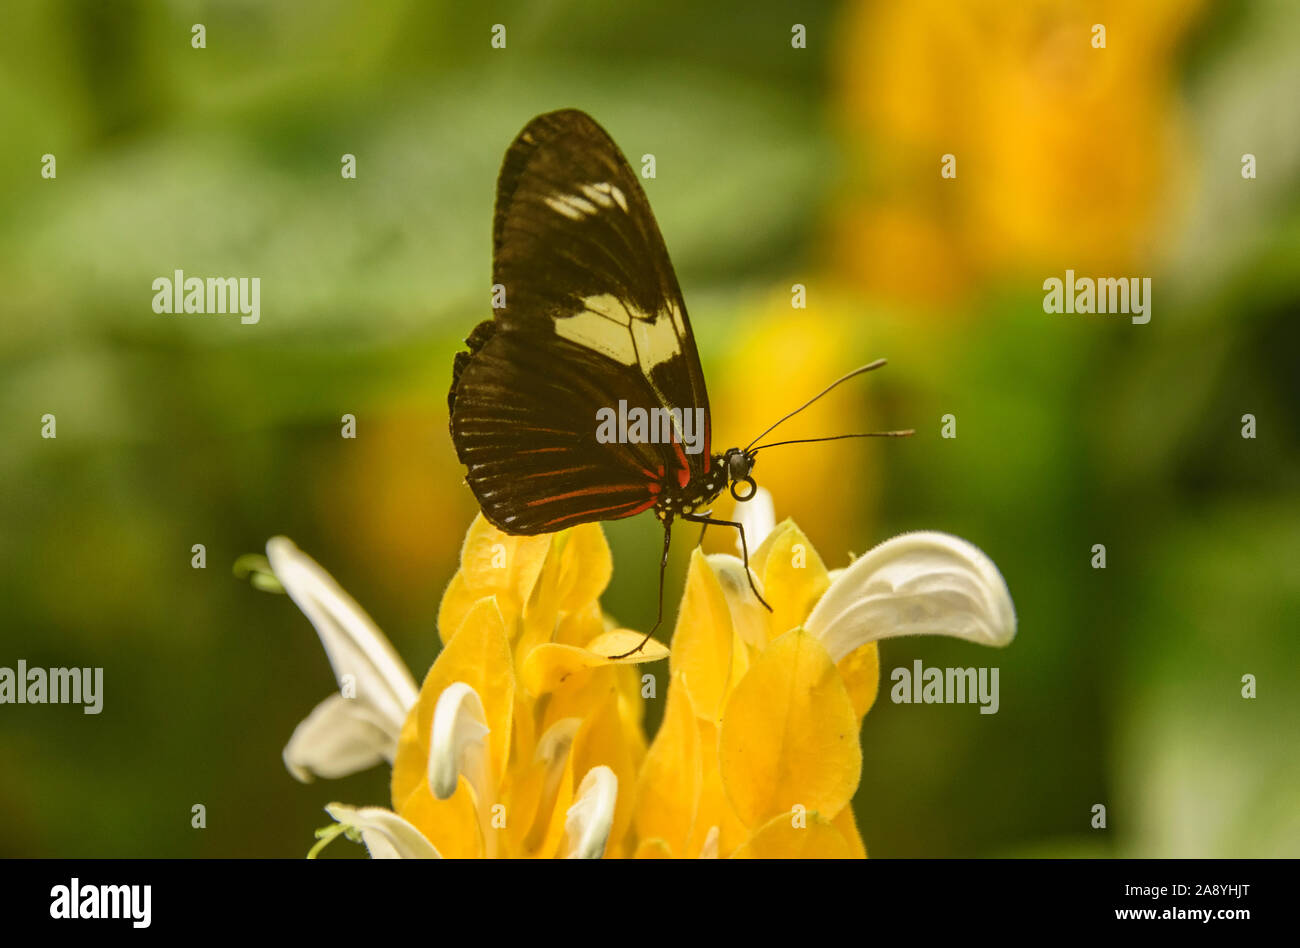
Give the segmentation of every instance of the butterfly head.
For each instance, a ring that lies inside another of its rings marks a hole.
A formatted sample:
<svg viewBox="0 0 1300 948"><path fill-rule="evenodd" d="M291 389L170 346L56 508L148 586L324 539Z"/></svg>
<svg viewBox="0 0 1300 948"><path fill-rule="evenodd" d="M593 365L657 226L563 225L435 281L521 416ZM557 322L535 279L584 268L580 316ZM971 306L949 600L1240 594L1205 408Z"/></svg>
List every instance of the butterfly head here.
<svg viewBox="0 0 1300 948"><path fill-rule="evenodd" d="M724 456L724 461L731 494L738 501L749 501L754 495L758 487L750 474L757 459L754 453L740 448L729 448ZM745 486L738 490L739 485Z"/></svg>

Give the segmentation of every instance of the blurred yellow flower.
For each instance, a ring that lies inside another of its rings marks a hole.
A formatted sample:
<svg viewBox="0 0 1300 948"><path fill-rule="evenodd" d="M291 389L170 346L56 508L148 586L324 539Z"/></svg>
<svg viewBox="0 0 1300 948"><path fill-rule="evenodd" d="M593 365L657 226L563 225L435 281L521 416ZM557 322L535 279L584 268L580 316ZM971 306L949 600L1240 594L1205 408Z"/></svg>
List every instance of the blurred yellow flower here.
<svg viewBox="0 0 1300 948"><path fill-rule="evenodd" d="M833 236L843 269L873 289L932 299L952 295L976 279L1020 268L1121 271L1147 258L1158 239L1164 200L1187 161L1183 160L1174 71L1179 44L1200 12L1197 0L1104 1L1032 0L1013 4L999 0L917 0L907 3L864 2L851 5L840 30L841 125L853 165L863 169L850 194L844 195ZM956 178L941 178L941 159L955 156ZM1096 24L1105 28L1105 48L1096 47Z"/></svg>
<svg viewBox="0 0 1300 948"><path fill-rule="evenodd" d="M806 310L794 309L788 292L777 292L746 312L746 330L728 346L711 392L714 421L725 424L728 419L759 419L760 425L744 430L720 430L714 434L715 446L746 445L757 434L856 365L887 353L877 349L880 341L863 322L861 306L830 286L828 280L810 281ZM782 512L794 517L829 550L848 550L868 511L874 509L880 485L876 446L846 440L778 449L763 455L755 475L758 481L790 507ZM780 437L792 439L867 430L877 421L871 407L881 388L872 378L842 390L780 427ZM735 503L725 491L714 505L715 516L732 519ZM709 550L730 549L727 531L714 531ZM815 320L821 330L808 332L809 320ZM823 503L826 496L836 496L837 504Z"/></svg>
<svg viewBox="0 0 1300 948"><path fill-rule="evenodd" d="M829 572L805 535L788 519L766 537L750 563L775 611L769 614L753 601L740 560L727 554L694 553L671 647L671 679L664 720L642 767L635 818L639 857L836 858L865 857L866 851L849 805L861 775L860 724L876 698L879 674L877 640L898 635L924 633L948 634L991 645L1006 645L1015 634L1015 616L1005 584L988 557L966 542L941 533L905 534L881 545L836 574Z"/></svg>
<svg viewBox="0 0 1300 948"><path fill-rule="evenodd" d="M424 407L399 403L366 413L357 439L344 442L348 450L323 453L317 461L325 468L310 483L315 515L332 523L349 537L357 565L371 569L363 579L381 595L411 600L412 610L429 609L437 602L425 599L437 590L427 590L427 576L445 576L456 568L455 536L431 536L425 525L447 519L459 523L472 518L475 508L458 480L442 474L459 463L450 442L442 437L412 440L409 433L428 423ZM376 482L385 485L383 490L372 489Z"/></svg>

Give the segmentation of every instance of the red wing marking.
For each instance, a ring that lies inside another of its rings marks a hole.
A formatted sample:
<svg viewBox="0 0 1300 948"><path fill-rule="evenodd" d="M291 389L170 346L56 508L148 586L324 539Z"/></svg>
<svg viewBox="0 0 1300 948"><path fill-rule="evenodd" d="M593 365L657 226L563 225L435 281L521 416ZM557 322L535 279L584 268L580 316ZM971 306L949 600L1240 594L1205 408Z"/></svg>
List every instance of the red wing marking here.
<svg viewBox="0 0 1300 948"><path fill-rule="evenodd" d="M528 501L526 506L536 506L582 496L598 495L624 491L646 491L646 484L625 484L623 485L608 485L589 487Z"/></svg>
<svg viewBox="0 0 1300 948"><path fill-rule="evenodd" d="M537 472L521 475L521 479L526 479L547 476L554 476L573 473L585 470L592 469L595 465L580 465L574 467Z"/></svg>
<svg viewBox="0 0 1300 948"><path fill-rule="evenodd" d="M675 436L672 440L673 447L682 465L678 472L678 477L679 485L684 488L689 481L690 477L689 465L681 443Z"/></svg>
<svg viewBox="0 0 1300 948"><path fill-rule="evenodd" d="M538 426L516 425L511 426L516 430L535 432L539 432L572 436L573 432L564 430Z"/></svg>
<svg viewBox="0 0 1300 948"><path fill-rule="evenodd" d="M587 518L594 514L607 513L614 511L626 511L616 517L606 517L600 519L615 519L636 514L648 509L654 502L653 498L640 503L628 503L567 514L542 523L546 527L554 527L571 520Z"/></svg>

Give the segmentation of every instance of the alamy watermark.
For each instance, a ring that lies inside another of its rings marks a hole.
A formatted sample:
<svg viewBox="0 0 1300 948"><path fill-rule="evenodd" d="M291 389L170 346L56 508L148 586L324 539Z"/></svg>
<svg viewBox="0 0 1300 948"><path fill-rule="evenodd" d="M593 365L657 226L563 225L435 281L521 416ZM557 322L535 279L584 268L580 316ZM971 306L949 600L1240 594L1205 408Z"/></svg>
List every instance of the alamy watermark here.
<svg viewBox="0 0 1300 948"><path fill-rule="evenodd" d="M1147 324L1151 318L1151 278L1104 278L1076 277L1073 269L1066 269L1064 280L1053 276L1044 281L1043 288L1046 292L1043 303L1043 312L1055 314L1129 314L1133 324Z"/></svg>
<svg viewBox="0 0 1300 948"><path fill-rule="evenodd" d="M980 714L997 714L1000 705L998 668L942 668L936 667L924 668L920 659L914 661L912 669L900 666L893 669L890 679L896 683L891 690L891 700L897 704L926 703L943 703L947 704L976 703L980 705Z"/></svg>
<svg viewBox="0 0 1300 948"><path fill-rule="evenodd" d="M183 270L177 269L172 277L159 277L153 280L152 287L155 294L151 303L155 314L239 314L241 323L246 325L257 324L260 319L260 277L232 277L185 277Z"/></svg>
<svg viewBox="0 0 1300 948"><path fill-rule="evenodd" d="M100 714L103 703L103 668L28 668L26 660L19 660L16 668L0 667L0 704L82 704L84 714Z"/></svg>
<svg viewBox="0 0 1300 948"><path fill-rule="evenodd" d="M617 408L603 407L596 411L596 438L599 443L664 444L681 443L687 454L700 454L704 449L705 418L703 408L679 409L628 407L626 400L620 400Z"/></svg>
<svg viewBox="0 0 1300 948"><path fill-rule="evenodd" d="M50 917L56 919L130 919L134 928L148 928L151 923L151 885L82 885L78 877L73 877L68 885L57 885L51 888Z"/></svg>

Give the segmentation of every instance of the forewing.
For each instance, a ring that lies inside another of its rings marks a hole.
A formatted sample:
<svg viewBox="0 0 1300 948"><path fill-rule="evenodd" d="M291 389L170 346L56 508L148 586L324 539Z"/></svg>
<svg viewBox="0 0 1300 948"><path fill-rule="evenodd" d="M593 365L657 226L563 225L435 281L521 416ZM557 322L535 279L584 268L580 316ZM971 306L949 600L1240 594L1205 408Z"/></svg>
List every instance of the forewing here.
<svg viewBox="0 0 1300 948"><path fill-rule="evenodd" d="M582 111L568 110L541 115L528 124L508 150L499 179L494 227L494 282L505 288L506 305L495 316L505 331L545 329L606 355L617 371L645 376L649 396L664 408L709 408L706 388L685 304L658 226L636 175L611 137Z"/></svg>

